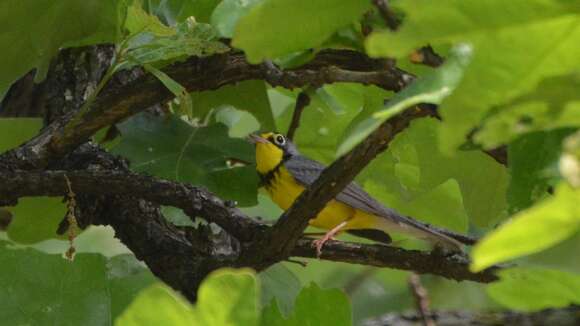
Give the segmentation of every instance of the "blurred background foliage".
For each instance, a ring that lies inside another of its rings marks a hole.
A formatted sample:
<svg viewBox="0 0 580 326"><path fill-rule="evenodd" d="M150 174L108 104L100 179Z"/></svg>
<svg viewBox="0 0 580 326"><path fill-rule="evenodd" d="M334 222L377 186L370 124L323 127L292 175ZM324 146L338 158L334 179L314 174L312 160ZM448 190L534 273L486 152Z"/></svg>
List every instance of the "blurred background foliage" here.
<svg viewBox="0 0 580 326"><path fill-rule="evenodd" d="M495 284L459 283L428 275L421 276L434 309L502 310L509 309L531 311L580 303L580 208L580 153L580 60L580 3L560 0L472 1L390 0L403 24L397 32L389 31L370 1L350 0L118 0L96 1L1 0L0 98L21 75L36 68L36 79L41 81L57 49L109 42L117 44L117 56L110 73L140 64L156 76L176 95L163 116L143 112L117 126L122 136L106 147L130 160L135 171L203 186L225 199L234 201L249 215L273 221L282 213L259 189L253 166L253 147L242 139L255 130L287 131L299 91L274 88L261 81L246 81L216 90L188 94L159 69L175 61L230 51L219 39L227 38L254 63L268 58L287 68L307 62L316 51L326 48L346 48L365 52L374 57L397 57L399 66L419 76L416 82L399 95L373 86L339 83L308 90L311 102L304 110L295 141L303 154L328 164L360 140L395 110L423 102L438 104L442 119L419 118L393 140L388 150L371 163L356 180L384 204L417 219L485 239L471 251L474 271L508 261L518 268L506 269ZM73 263L61 258L69 244L54 232L66 209L59 198L25 198L15 207L0 208L2 216L12 215L12 222L0 232L0 317L11 324L106 325L141 325L159 320L165 325L302 325L305 320L317 320L317 325L349 325L380 314L415 309L407 282L409 272L311 260L306 268L284 262L258 274L248 270L215 272L201 287L199 303L193 307L159 282L115 237L112 228L91 226L75 239L77 254ZM41 119L1 118L0 123L0 153L32 137L42 127ZM437 69L411 64L407 54L428 43L448 59L447 64ZM506 145L509 159L507 168L481 150ZM190 224L178 209L164 208L165 215L175 224ZM359 26L362 19L374 31L365 39ZM410 239L397 243L410 249L421 245Z"/></svg>

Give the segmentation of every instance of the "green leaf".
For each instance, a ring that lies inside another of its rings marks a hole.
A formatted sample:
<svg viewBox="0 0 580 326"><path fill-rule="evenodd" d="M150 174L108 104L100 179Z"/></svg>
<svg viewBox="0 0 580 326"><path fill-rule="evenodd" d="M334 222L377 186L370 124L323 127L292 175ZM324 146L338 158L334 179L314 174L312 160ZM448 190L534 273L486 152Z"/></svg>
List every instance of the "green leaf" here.
<svg viewBox="0 0 580 326"><path fill-rule="evenodd" d="M10 249L5 242L0 242L0 258L2 265L0 272L0 313L3 323L10 325L96 325L107 325L138 291L154 281L154 276L139 263L132 255L118 257L108 260L99 254L77 254L73 262L66 260L60 255L52 255L44 254L32 249Z"/></svg>
<svg viewBox="0 0 580 326"><path fill-rule="evenodd" d="M22 143L36 135L42 126L42 119L38 118L0 118L0 154L8 150L16 147Z"/></svg>
<svg viewBox="0 0 580 326"><path fill-rule="evenodd" d="M427 103L438 104L453 91L461 79L464 70L470 60L472 51L470 47L466 45L456 47L452 52L451 55L444 65L434 71L415 81L410 85L394 96L386 103L382 109L378 109L369 117L357 123L356 125L351 127L349 133L338 149L338 156L342 156L359 143L386 120L412 106L422 103Z"/></svg>
<svg viewBox="0 0 580 326"><path fill-rule="evenodd" d="M195 92L191 94L194 105L194 117L204 118L210 110L215 110L231 106L238 110L246 111L250 113L257 119L262 130L276 130L274 119L267 94L265 82L257 80L250 80L241 82L234 85L225 86L213 91Z"/></svg>
<svg viewBox="0 0 580 326"><path fill-rule="evenodd" d="M193 312L192 308L187 300L164 284L157 283L142 291L137 297L115 322L116 326L164 325L173 326L198 325L193 318Z"/></svg>
<svg viewBox="0 0 580 326"><path fill-rule="evenodd" d="M461 189L455 179L450 179L427 192L416 194L413 198L402 197L395 193L386 191L383 185L372 180L365 181L365 188L384 204L407 216L411 216L422 221L451 230L462 233L468 232L468 217L462 199Z"/></svg>
<svg viewBox="0 0 580 326"><path fill-rule="evenodd" d="M154 67L149 64L145 64L143 67L149 72L153 74L156 78L162 82L165 87L173 93L178 100L180 104L180 111L184 114L191 118L193 117L193 106L191 98L189 94L185 88L162 71Z"/></svg>
<svg viewBox="0 0 580 326"><path fill-rule="evenodd" d="M211 23L218 31L222 37L229 38L233 37L235 28L240 18L244 16L255 6L264 0L222 0L217 6L213 12L211 18Z"/></svg>
<svg viewBox="0 0 580 326"><path fill-rule="evenodd" d="M129 31L130 35L134 35L143 32L148 32L158 36L170 36L175 34L176 30L164 25L156 16L148 14L143 8L140 0L134 0L127 10L127 14L124 27Z"/></svg>
<svg viewBox="0 0 580 326"><path fill-rule="evenodd" d="M209 326L216 325L257 325L259 320L258 311L258 297L259 293L258 286L254 272L248 269L235 270L227 269L221 269L209 275L207 279L201 285L199 291L199 299L194 311L194 319L198 321L195 325L205 325Z"/></svg>
<svg viewBox="0 0 580 326"><path fill-rule="evenodd" d="M580 229L580 209L577 204L580 199L580 190L574 190L562 182L557 188L554 196L544 200L534 206L515 215L512 219L484 238L474 248L472 253L473 261L470 269L479 271L495 264L528 254L534 253L552 246L569 237Z"/></svg>
<svg viewBox="0 0 580 326"><path fill-rule="evenodd" d="M258 324L258 313L257 300L258 292L255 274L249 269L234 270L230 269L221 269L210 274L199 287L197 304L194 308L183 298L173 290L164 285L156 284L141 292L135 300L129 307L117 320L115 325L120 326L145 325L166 325L170 326L191 325L246 325L250 326Z"/></svg>
<svg viewBox="0 0 580 326"><path fill-rule="evenodd" d="M503 143L507 143L521 135L537 131L547 131L562 128L580 127L580 95L577 91L580 87L580 73L547 78L541 81L535 89L528 93L523 94L493 110L490 116L485 119L481 128L474 136L474 140L489 148L496 147Z"/></svg>
<svg viewBox="0 0 580 326"><path fill-rule="evenodd" d="M232 107L223 107L216 112L215 117L215 122L222 123L228 126L229 131L228 133L230 137L235 137L239 138L246 137L251 133L256 131L260 128L260 124L253 115L245 111L241 111L236 109Z"/></svg>
<svg viewBox="0 0 580 326"><path fill-rule="evenodd" d="M125 17L125 6L124 1L110 0L89 0L85 1L69 0L56 1L50 0L5 0L0 3L0 20L3 24L2 33L0 37L0 46L3 50L0 56L0 93L1 95L12 82L32 69L37 68L37 80L43 78L48 68L50 61L60 48L103 43L112 43L118 40L120 36L120 28Z"/></svg>
<svg viewBox="0 0 580 326"><path fill-rule="evenodd" d="M59 224L66 214L66 206L60 198L38 197L25 197L19 199L19 203L14 207L7 208L12 214L13 218L12 222L8 225L7 233L11 240L24 244L30 244L44 240L58 237L56 233Z"/></svg>
<svg viewBox="0 0 580 326"><path fill-rule="evenodd" d="M192 16L195 17L195 21L203 23L209 23L210 17L214 9L221 0L147 0L145 3L145 7L148 11L157 15L163 19L167 24L172 25L183 22L187 18Z"/></svg>
<svg viewBox="0 0 580 326"><path fill-rule="evenodd" d="M145 114L141 114L118 126L123 137L120 143L112 152L122 155L131 161L133 170L140 172L146 172L161 177L204 186L224 199L238 201L241 206L249 206L256 203L257 186L258 180L253 166L231 167L227 162L231 158L250 163L254 162L254 153L252 145L245 140L228 137L227 127L222 124L215 124L205 127L195 127L174 116L163 118Z"/></svg>
<svg viewBox="0 0 580 326"><path fill-rule="evenodd" d="M562 146L562 141L566 136L570 134L570 130L553 130L555 131L534 132L521 136L508 146L508 158L509 160L508 169L511 175L507 198L509 206L510 213L515 213L530 206L538 200L548 195L548 191L560 178L557 169L557 163L560 157Z"/></svg>
<svg viewBox="0 0 580 326"><path fill-rule="evenodd" d="M310 325L331 326L352 325L352 318L350 304L348 298L341 290L335 289L323 290L314 283L308 287L304 288L297 297L294 313L286 320L282 315L275 303L263 313L261 326L274 325L287 326Z"/></svg>
<svg viewBox="0 0 580 326"><path fill-rule="evenodd" d="M380 192L372 194L404 209L416 199L426 206L414 208L426 212L425 218L443 222L445 212L454 214L443 224L449 227L463 228L466 224L463 211L469 216L469 222L479 226L489 226L496 222L503 216L506 205L506 191L508 183L508 175L505 167L484 153L475 150L458 152L453 156L448 156L440 150L437 135L442 124L433 118L421 118L413 121L407 129L398 135L390 144L388 151L372 162L359 178L364 185L369 180L373 181ZM460 194L454 193L453 181L459 185ZM428 197L440 200L428 203ZM428 214L427 210L432 207L434 211ZM459 208L462 202L463 209ZM419 215L414 217L422 219Z"/></svg>
<svg viewBox="0 0 580 326"><path fill-rule="evenodd" d="M580 5L572 1L531 0L516 0L506 3L500 0L477 1L447 0L434 2L427 0L407 0L398 2L398 6L407 14L401 28L396 32L386 31L378 32L370 36L367 41L367 49L370 55L377 56L393 56L400 57L426 44L435 44L483 39L493 34L498 34L513 29L524 29L530 25L538 23L545 24L569 14L580 13ZM487 20L482 17L492 17ZM522 40L531 36L527 35Z"/></svg>
<svg viewBox="0 0 580 326"><path fill-rule="evenodd" d="M538 268L511 268L513 269L503 270L499 272L501 280L488 286L487 292L494 300L508 308L526 311L536 311L548 308L561 308L566 307L572 304L580 304L580 275L554 270Z"/></svg>
<svg viewBox="0 0 580 326"><path fill-rule="evenodd" d="M232 43L236 47L245 51L249 62L258 63L265 59L271 59L294 52L318 46L331 36L336 30L360 18L364 12L370 8L370 2L358 0L266 0L253 8L250 13L241 18L237 24Z"/></svg>
<svg viewBox="0 0 580 326"><path fill-rule="evenodd" d="M176 61L182 61L191 56L195 56L202 57L229 51L229 47L218 41L216 31L208 24L197 23L191 19L181 23L176 26L176 34L167 36L148 33L141 33L130 39L126 50L116 68L118 70L123 69L127 69L136 65L140 65L149 64L157 68L160 68Z"/></svg>
<svg viewBox="0 0 580 326"><path fill-rule="evenodd" d="M471 1L455 0L437 1L416 0L402 2L401 7L407 14L405 23L397 33L384 32L368 39L368 52L374 55L393 55L400 56L423 44L443 44L465 42L471 43L475 50L472 62L465 72L463 80L454 93L442 103L440 113L446 125L441 132L442 145L448 153L463 142L465 137L491 109L508 103L522 94L530 93L543 79L568 73L580 67L580 49L577 45L580 34L579 15L580 3L573 1L523 0L506 2L501 0L483 1Z"/></svg>
<svg viewBox="0 0 580 326"><path fill-rule="evenodd" d="M301 282L292 271L282 264L276 264L258 274L261 287L261 306L264 307L275 301L277 306L280 307L284 316L289 316L293 309L296 298L299 293L302 286Z"/></svg>
<svg viewBox="0 0 580 326"><path fill-rule="evenodd" d="M347 83L338 83L340 84L327 85L310 94L311 100L310 104L303 109L300 126L297 130L294 140L302 154L325 163L329 163L335 159L336 149L342 135L351 122L359 113L365 102L365 96L369 93L385 94L387 92L379 91L373 87L367 87L362 85ZM277 120L278 127L282 130L286 130L292 118L295 98L294 94L290 101L286 102L284 97L282 110L284 110Z"/></svg>

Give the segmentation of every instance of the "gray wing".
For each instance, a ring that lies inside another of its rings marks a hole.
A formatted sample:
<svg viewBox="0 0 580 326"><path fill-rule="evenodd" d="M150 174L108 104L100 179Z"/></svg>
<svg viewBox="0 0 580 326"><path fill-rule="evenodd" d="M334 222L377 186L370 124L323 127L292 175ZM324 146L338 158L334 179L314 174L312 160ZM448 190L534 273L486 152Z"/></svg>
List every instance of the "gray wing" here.
<svg viewBox="0 0 580 326"><path fill-rule="evenodd" d="M351 182L334 198L338 201L353 207L378 216L389 217L397 221L408 222L400 214L393 210L385 207L374 199L358 185L354 182ZM297 182L305 186L312 184L326 167L320 163L302 156L295 156L286 161L284 165Z"/></svg>
<svg viewBox="0 0 580 326"><path fill-rule="evenodd" d="M450 238L465 244L471 245L475 243L476 239L460 234L424 223L402 215L394 210L384 206L374 199L355 182L352 182L342 190L335 198L338 201L353 207L378 216L391 220L392 222L406 224L432 234L446 238ZM319 176L326 166L318 162L302 156L292 156L284 165L297 182L305 186L310 186Z"/></svg>

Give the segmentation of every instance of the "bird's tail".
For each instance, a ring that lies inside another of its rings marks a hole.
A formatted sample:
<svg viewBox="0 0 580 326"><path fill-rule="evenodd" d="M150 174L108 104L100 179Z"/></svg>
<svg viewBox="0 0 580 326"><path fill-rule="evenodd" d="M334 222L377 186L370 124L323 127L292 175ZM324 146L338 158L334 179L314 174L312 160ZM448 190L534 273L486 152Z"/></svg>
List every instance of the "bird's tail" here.
<svg viewBox="0 0 580 326"><path fill-rule="evenodd" d="M397 214L397 216L383 220L382 227L385 232L396 232L412 236L412 237L421 239L430 243L434 246L449 251L463 251L463 245L472 245L477 241L470 237L424 223L415 220L405 216Z"/></svg>

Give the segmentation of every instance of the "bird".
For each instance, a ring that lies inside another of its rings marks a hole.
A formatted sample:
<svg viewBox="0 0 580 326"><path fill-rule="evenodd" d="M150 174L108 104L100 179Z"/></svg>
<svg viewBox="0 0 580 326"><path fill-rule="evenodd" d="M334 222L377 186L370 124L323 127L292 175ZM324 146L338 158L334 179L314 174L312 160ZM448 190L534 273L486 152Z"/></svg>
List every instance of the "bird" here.
<svg viewBox="0 0 580 326"><path fill-rule="evenodd" d="M391 243L390 233L394 232L420 239L429 243L436 248L449 252L463 252L463 244L472 244L476 241L469 237L427 224L401 214L394 210L383 205L364 190L355 182L351 182L315 216L309 220L309 225L318 228L328 230L323 237L312 242L320 258L324 244L342 232L346 232L361 237L384 243ZM260 179L260 185L265 188L270 198L283 210L290 208L297 197L310 185L316 180L325 168L323 164L301 154L294 143L282 134L274 132L266 132L258 134L250 134L248 138L255 146L256 170Z"/></svg>

